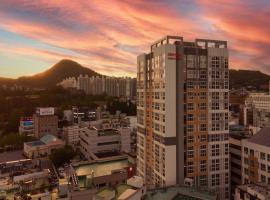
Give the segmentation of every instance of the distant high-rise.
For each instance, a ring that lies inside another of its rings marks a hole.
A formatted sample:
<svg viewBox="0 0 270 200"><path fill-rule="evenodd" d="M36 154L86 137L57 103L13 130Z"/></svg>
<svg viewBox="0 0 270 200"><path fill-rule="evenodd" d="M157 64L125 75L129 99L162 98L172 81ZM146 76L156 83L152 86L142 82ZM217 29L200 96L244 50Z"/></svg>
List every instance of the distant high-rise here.
<svg viewBox="0 0 270 200"><path fill-rule="evenodd" d="M143 177L148 188L161 187L177 184L189 184L201 189L210 190L217 193L220 199L229 199L229 149L228 136L229 130L228 126L229 108L229 78L227 41L197 39L193 42L185 42L182 37L174 36L167 36L151 45L151 53L139 55L137 61L137 118L138 122L137 133L137 174Z"/></svg>

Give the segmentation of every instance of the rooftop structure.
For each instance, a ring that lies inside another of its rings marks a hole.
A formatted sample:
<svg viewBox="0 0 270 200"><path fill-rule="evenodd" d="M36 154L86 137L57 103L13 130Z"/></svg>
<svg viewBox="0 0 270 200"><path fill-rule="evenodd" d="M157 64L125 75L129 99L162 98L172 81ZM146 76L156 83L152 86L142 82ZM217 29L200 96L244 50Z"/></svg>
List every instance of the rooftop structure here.
<svg viewBox="0 0 270 200"><path fill-rule="evenodd" d="M129 163L127 159L120 159L122 160L101 161L97 162L79 163L74 163L73 166L76 176L78 177L79 183L80 188L91 188L94 186L97 188L102 188L115 185L122 183L125 183L128 178L134 175L135 171L135 167Z"/></svg>
<svg viewBox="0 0 270 200"><path fill-rule="evenodd" d="M60 148L64 146L66 144L61 140L52 135L44 135L41 139L36 141L24 143L24 154L29 158L34 158L42 156L46 156L50 155L52 150Z"/></svg>
<svg viewBox="0 0 270 200"><path fill-rule="evenodd" d="M174 200L183 200L187 199L192 200L216 200L217 198L217 196L215 194L206 192L201 192L194 189L193 188L185 187L171 186L173 187L169 187L160 189L156 189L147 191L146 195L145 200L154 200L158 199Z"/></svg>
<svg viewBox="0 0 270 200"><path fill-rule="evenodd" d="M241 185L239 186L235 189L234 200L249 200L253 199L260 200L266 200L270 199L270 186L266 184L248 184L244 185Z"/></svg>

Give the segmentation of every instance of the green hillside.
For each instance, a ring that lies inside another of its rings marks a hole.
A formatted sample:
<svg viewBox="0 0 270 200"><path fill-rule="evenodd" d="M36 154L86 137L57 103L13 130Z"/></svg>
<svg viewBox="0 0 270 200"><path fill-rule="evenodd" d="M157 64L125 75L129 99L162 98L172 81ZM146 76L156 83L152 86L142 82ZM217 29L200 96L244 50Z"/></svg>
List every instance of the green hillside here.
<svg viewBox="0 0 270 200"><path fill-rule="evenodd" d="M252 86L258 88L263 85L267 85L268 84L270 80L270 76L259 71L245 70L230 70L230 87L233 88L239 88L248 86Z"/></svg>

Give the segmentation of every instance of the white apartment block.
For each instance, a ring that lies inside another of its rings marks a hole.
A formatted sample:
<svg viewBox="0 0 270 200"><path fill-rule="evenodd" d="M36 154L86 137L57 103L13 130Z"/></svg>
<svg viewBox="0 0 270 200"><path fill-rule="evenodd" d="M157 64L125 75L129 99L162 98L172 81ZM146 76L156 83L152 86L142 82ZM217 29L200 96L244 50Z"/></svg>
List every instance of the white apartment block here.
<svg viewBox="0 0 270 200"><path fill-rule="evenodd" d="M253 123L252 125L256 127L263 127L270 126L270 95L266 93L250 93L245 102L244 113L244 122L246 126L247 124L248 111L252 113L253 120L252 118Z"/></svg>
<svg viewBox="0 0 270 200"><path fill-rule="evenodd" d="M80 128L78 125L73 125L75 126L68 126L63 128L63 136L66 143L66 144L70 145L74 147L78 146L80 140L79 136L79 132Z"/></svg>
<svg viewBox="0 0 270 200"><path fill-rule="evenodd" d="M228 136L229 130L228 126L229 106L229 88L228 55L227 42L221 41L197 39L193 42L185 42L182 37L174 36L168 36L151 45L150 53L139 55L137 59L137 150L137 172L139 176L143 177L148 188L163 187L178 184L183 185L186 180L192 180L192 184L201 189L209 190L218 194L221 199L229 199L229 145Z"/></svg>
<svg viewBox="0 0 270 200"><path fill-rule="evenodd" d="M270 127L266 127L262 129L257 133L250 138L242 141L242 184L253 183L265 183L270 184Z"/></svg>
<svg viewBox="0 0 270 200"><path fill-rule="evenodd" d="M131 152L131 129L128 125L121 123L119 119L103 119L91 122L86 126L80 127L79 131L80 149L81 151L87 159L94 159L96 154L101 153L120 152L127 153Z"/></svg>
<svg viewBox="0 0 270 200"><path fill-rule="evenodd" d="M57 85L61 86L66 89L71 88L72 88L76 89L77 87L77 81L75 77L69 77L63 80L59 83Z"/></svg>
<svg viewBox="0 0 270 200"><path fill-rule="evenodd" d="M115 77L99 76L95 76L89 77L88 75L82 76L84 75L80 75L77 79L74 77L70 77L65 79L59 83L57 84L65 88L72 88L84 91L86 94L93 95L100 95L107 94L108 96L119 97L126 97L131 98L135 96L136 94L136 90L135 86L136 84L136 80L129 77Z"/></svg>

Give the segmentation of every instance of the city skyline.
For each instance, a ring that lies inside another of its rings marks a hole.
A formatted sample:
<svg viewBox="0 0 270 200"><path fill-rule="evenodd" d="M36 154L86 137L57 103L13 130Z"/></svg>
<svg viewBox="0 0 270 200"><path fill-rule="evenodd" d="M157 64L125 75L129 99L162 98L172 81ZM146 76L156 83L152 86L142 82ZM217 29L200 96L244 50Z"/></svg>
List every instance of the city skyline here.
<svg viewBox="0 0 270 200"><path fill-rule="evenodd" d="M250 0L246 1L221 0L213 2L208 0L151 1L137 0L139 1L124 0L102 1L92 0L91 3L82 0L78 1L40 1L36 2L27 0L21 1L14 0L6 1L2 0L0 6L0 15L1 19L0 30L0 77L10 77L14 78L24 75L29 75L44 71L60 60L66 58L72 59L102 74L120 76L136 76L136 56L148 50L149 45L154 41L166 35L181 35L191 41L195 38L212 38L229 41L230 50L230 59L232 68L259 70L270 74L270 59L268 55L270 47L270 40L268 36L270 32L268 17L270 4L267 0L255 1Z"/></svg>

